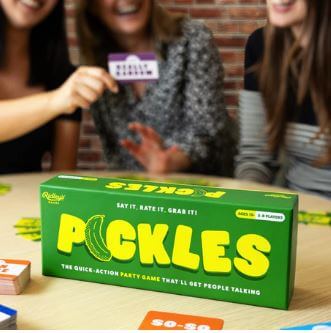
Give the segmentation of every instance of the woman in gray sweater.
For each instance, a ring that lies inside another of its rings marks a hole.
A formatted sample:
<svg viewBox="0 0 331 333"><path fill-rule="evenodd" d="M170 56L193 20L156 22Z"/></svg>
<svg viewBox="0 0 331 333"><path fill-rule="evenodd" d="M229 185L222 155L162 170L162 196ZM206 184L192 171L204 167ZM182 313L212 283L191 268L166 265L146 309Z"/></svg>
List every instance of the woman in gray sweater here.
<svg viewBox="0 0 331 333"><path fill-rule="evenodd" d="M233 126L225 109L223 94L223 71L218 50L214 43L210 31L200 23L192 21L181 16L168 13L152 0L142 0L106 1L100 0L95 5L83 0L77 14L81 50L86 63L106 67L108 53L121 52L153 52L157 54L159 69L159 81L152 83L135 83L121 86L117 94L106 92L91 108L97 130L101 138L106 158L111 169L145 170L150 172L163 173L184 171L200 173L229 175L232 170L232 160L234 147Z"/></svg>

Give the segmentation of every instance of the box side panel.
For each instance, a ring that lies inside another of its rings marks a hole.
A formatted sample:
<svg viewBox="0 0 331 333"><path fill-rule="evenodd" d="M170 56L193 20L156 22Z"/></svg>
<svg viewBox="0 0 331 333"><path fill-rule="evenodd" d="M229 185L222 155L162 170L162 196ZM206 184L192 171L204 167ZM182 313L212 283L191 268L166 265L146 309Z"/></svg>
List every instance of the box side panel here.
<svg viewBox="0 0 331 333"><path fill-rule="evenodd" d="M295 206L293 209L292 224L291 233L291 241L290 245L291 253L291 258L289 262L289 283L288 296L287 307L289 307L294 292L295 278L296 266L297 244L298 222L298 204L297 202Z"/></svg>

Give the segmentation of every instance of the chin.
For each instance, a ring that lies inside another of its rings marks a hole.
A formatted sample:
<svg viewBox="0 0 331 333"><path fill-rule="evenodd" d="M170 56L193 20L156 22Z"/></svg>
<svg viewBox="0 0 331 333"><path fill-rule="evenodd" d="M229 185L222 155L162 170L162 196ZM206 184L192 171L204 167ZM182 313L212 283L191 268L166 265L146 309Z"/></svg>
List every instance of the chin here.
<svg viewBox="0 0 331 333"><path fill-rule="evenodd" d="M39 21L38 18L34 18L25 16L20 13L15 13L15 15L10 18L9 21L12 26L17 29L22 29L22 30L26 29L30 29L34 27L35 25L39 23L40 19Z"/></svg>
<svg viewBox="0 0 331 333"><path fill-rule="evenodd" d="M21 30L28 30L33 28L36 24L35 22L18 21L14 22L11 22L11 25L15 28Z"/></svg>
<svg viewBox="0 0 331 333"><path fill-rule="evenodd" d="M122 27L118 29L119 33L125 35L134 35L144 30L144 25L139 22L135 23L131 22L133 23L129 24L131 23L127 23Z"/></svg>
<svg viewBox="0 0 331 333"><path fill-rule="evenodd" d="M273 26L281 28L288 28L294 25L296 23L292 20L288 20L283 17L281 18L276 18L271 16L269 19L269 21Z"/></svg>

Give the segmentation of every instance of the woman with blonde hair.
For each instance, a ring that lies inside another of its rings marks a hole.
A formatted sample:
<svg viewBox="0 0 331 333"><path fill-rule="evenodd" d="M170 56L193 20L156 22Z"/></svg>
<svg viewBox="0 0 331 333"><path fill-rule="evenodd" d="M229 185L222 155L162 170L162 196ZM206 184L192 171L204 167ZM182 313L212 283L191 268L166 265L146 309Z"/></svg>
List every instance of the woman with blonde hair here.
<svg viewBox="0 0 331 333"><path fill-rule="evenodd" d="M293 189L331 197L331 68L330 64L331 54L331 2L327 0L312 1L306 0L267 0L268 24L264 29L259 29L250 36L246 48L246 63L245 90L241 93L240 102L241 138L236 170L237 177L262 182L273 182L279 165L278 158L279 152L283 149L285 160L285 185Z"/></svg>
<svg viewBox="0 0 331 333"><path fill-rule="evenodd" d="M97 129L102 141L107 161L112 169L146 170L150 172L163 173L184 171L204 173L225 174L231 172L232 129L225 107L223 97L223 72L219 54L209 30L200 23L188 19L181 15L170 14L153 0L98 0L93 2L82 0L77 12L77 25L83 62L89 65L107 67L107 57L109 53L123 53L154 52L157 58L159 67L159 80L155 83L137 82L127 85L121 85L117 96L108 91L92 106L91 110Z"/></svg>

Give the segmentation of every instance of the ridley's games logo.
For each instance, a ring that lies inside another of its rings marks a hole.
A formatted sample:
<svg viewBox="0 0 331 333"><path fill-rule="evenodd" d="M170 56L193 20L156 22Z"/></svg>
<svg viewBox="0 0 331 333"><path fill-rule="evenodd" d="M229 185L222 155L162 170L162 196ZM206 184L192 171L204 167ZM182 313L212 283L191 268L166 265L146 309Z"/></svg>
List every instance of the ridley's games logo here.
<svg viewBox="0 0 331 333"><path fill-rule="evenodd" d="M133 260L137 252L141 265L157 265L161 267L168 267L172 265L179 268L197 272L201 264L205 272L211 274L230 274L234 270L247 278L263 278L269 270L269 257L271 250L270 241L261 235L251 233L237 236L235 241L229 231L223 230L203 230L199 236L199 246L201 254L194 250L193 240L194 229L186 225L177 225L175 230L169 230L172 226L162 223L151 225L147 223L132 224L128 221L120 219L112 220L105 226L105 215L95 215L89 218L87 222L77 216L61 213L57 245L57 250L69 256L75 248L85 245L85 249L97 260L103 262L109 262L113 260L124 263ZM231 259L226 252L233 252L230 247L235 247L236 255ZM169 237L170 232L174 237Z"/></svg>
<svg viewBox="0 0 331 333"><path fill-rule="evenodd" d="M42 194L42 198L47 200L49 204L58 204L65 199L65 195L61 194L62 195L59 195L55 193L43 192Z"/></svg>

